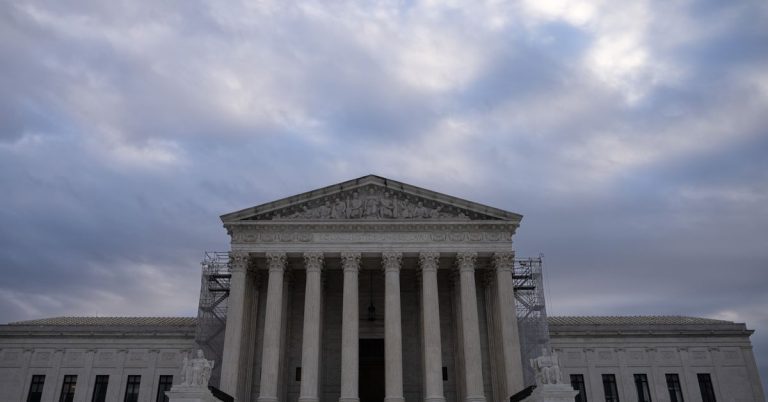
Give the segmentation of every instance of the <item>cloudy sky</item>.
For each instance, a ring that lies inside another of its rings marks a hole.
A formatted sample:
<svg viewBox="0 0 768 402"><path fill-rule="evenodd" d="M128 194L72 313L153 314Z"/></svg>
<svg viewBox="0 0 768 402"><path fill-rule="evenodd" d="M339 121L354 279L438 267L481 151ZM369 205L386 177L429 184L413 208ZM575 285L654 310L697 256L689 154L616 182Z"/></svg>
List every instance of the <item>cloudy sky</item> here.
<svg viewBox="0 0 768 402"><path fill-rule="evenodd" d="M61 315L195 315L199 284L199 264L204 250L227 250L227 237L218 215L371 173L524 214L515 244L520 256L544 254L550 314L681 314L736 320L758 331L752 337L764 380L768 375L768 31L768 4L763 0L713 1L584 0L331 2L182 2L91 1L3 2L0 6L0 250L0 322Z"/></svg>

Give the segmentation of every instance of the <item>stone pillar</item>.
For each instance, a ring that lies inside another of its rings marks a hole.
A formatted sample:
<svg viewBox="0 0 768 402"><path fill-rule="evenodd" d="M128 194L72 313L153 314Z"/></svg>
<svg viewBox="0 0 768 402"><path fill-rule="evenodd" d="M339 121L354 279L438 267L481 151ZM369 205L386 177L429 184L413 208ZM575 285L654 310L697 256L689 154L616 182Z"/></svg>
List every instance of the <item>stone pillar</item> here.
<svg viewBox="0 0 768 402"><path fill-rule="evenodd" d="M321 339L322 287L322 280L323 252L306 252L304 256L306 274L303 337L302 342L302 367L299 402L316 402L320 399L318 395L320 360Z"/></svg>
<svg viewBox="0 0 768 402"><path fill-rule="evenodd" d="M400 290L400 272L402 257L402 253L396 252L384 252L382 256L385 275L385 397L384 402L403 402L402 345Z"/></svg>
<svg viewBox="0 0 768 402"><path fill-rule="evenodd" d="M442 357L439 304L437 274L440 252L426 252L419 255L419 262L422 274L422 326L423 346L425 402L444 402L442 371Z"/></svg>
<svg viewBox="0 0 768 402"><path fill-rule="evenodd" d="M359 310L358 277L361 257L361 253L342 253L341 258L344 275L343 284L342 339L341 362L341 389L340 402L359 402L359 392L358 388L359 376Z"/></svg>
<svg viewBox="0 0 768 402"><path fill-rule="evenodd" d="M240 376L241 359L243 354L241 350L242 344L243 331L245 324L245 295L248 282L248 252L230 252L231 270L230 290L227 311L227 317L222 362L220 383L222 391L241 400L242 396L238 394L238 380Z"/></svg>
<svg viewBox="0 0 768 402"><path fill-rule="evenodd" d="M460 302L461 316L463 320L462 331L465 384L466 393L465 402L485 402L482 367L477 301L475 279L475 261L477 256L477 252L462 252L457 254L457 264L459 272L460 288Z"/></svg>
<svg viewBox="0 0 768 402"><path fill-rule="evenodd" d="M503 378L506 392L502 399L507 399L524 388L524 376L521 358L520 342L518 330L515 304L513 275L514 259L514 252L503 252L493 254L493 264L495 268L495 298L494 303L496 308L501 340L501 356L503 364Z"/></svg>
<svg viewBox="0 0 768 402"><path fill-rule="evenodd" d="M277 392L279 377L281 336L283 301L283 278L287 260L286 253L270 252L266 255L268 262L269 271L264 334L262 344L262 355L261 370L259 402L278 402Z"/></svg>

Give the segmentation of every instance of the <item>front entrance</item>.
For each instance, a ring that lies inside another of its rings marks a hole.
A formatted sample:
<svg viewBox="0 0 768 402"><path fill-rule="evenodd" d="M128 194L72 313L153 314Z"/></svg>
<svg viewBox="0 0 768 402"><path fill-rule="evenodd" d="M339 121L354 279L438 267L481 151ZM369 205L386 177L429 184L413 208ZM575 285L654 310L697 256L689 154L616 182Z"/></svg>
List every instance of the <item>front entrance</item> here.
<svg viewBox="0 0 768 402"><path fill-rule="evenodd" d="M359 384L359 396L361 402L383 402L385 395L385 380L384 343L384 339L360 339L359 350L360 355Z"/></svg>

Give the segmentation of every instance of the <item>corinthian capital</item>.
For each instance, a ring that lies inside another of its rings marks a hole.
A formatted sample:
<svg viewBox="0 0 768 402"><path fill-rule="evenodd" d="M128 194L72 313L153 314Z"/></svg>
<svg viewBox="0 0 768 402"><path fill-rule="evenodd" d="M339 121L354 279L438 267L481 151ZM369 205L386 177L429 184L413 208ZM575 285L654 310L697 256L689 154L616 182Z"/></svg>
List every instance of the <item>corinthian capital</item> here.
<svg viewBox="0 0 768 402"><path fill-rule="evenodd" d="M475 263L477 256L477 252L458 252L456 258L456 265L460 271L474 271L475 267Z"/></svg>
<svg viewBox="0 0 768 402"><path fill-rule="evenodd" d="M402 252L393 252L389 251L382 253L382 264L385 272L395 271L399 271L401 267L402 257Z"/></svg>
<svg viewBox="0 0 768 402"><path fill-rule="evenodd" d="M515 254L511 251L506 252L498 252L493 254L492 261L494 267L498 270L507 270L511 271L514 267L514 260Z"/></svg>
<svg viewBox="0 0 768 402"><path fill-rule="evenodd" d="M419 265L422 271L426 271L430 270L432 271L436 271L439 265L439 261L440 253L438 252L423 252L419 254Z"/></svg>
<svg viewBox="0 0 768 402"><path fill-rule="evenodd" d="M303 256L304 257L305 265L307 271L318 271L318 272L322 269L323 261L323 252L305 252Z"/></svg>
<svg viewBox="0 0 768 402"><path fill-rule="evenodd" d="M230 262L230 266L233 272L244 272L247 270L249 261L249 253L245 251L230 251L229 254Z"/></svg>
<svg viewBox="0 0 768 402"><path fill-rule="evenodd" d="M351 271L354 272L358 272L360 268L361 253L357 252L342 252L341 255L342 267L345 272Z"/></svg>
<svg viewBox="0 0 768 402"><path fill-rule="evenodd" d="M284 271L286 266L287 260L286 253L282 252L267 252L266 256L268 263L268 267L270 271Z"/></svg>

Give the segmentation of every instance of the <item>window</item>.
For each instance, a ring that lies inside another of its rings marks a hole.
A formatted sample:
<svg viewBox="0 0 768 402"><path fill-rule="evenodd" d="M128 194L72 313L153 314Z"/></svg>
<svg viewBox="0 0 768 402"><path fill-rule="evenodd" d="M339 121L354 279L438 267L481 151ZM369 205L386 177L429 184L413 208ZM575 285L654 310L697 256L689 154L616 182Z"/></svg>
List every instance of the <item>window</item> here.
<svg viewBox="0 0 768 402"><path fill-rule="evenodd" d="M63 381L59 402L73 402L74 398L75 391L77 379L77 375L65 375Z"/></svg>
<svg viewBox="0 0 768 402"><path fill-rule="evenodd" d="M710 374L706 373L697 374L699 385L700 390L702 398L702 402L716 402L716 399L711 379Z"/></svg>
<svg viewBox="0 0 768 402"><path fill-rule="evenodd" d="M164 393L167 391L170 391L171 387L172 387L173 377L172 375L162 375L159 377L158 394L157 392L156 402L168 402L169 400L168 396Z"/></svg>
<svg viewBox="0 0 768 402"><path fill-rule="evenodd" d="M129 375L127 381L124 402L138 402L139 391L140 387L140 383L141 375Z"/></svg>
<svg viewBox="0 0 768 402"><path fill-rule="evenodd" d="M603 374L602 377L605 399L606 402L619 402L619 397L618 392L615 375L613 374Z"/></svg>
<svg viewBox="0 0 768 402"><path fill-rule="evenodd" d="M584 377L582 374L571 374L570 377L571 386L579 392L575 397L575 402L587 402L586 391Z"/></svg>
<svg viewBox="0 0 768 402"><path fill-rule="evenodd" d="M40 402L41 400L44 384L45 379L45 375L33 375L32 377L28 395L27 402Z"/></svg>
<svg viewBox="0 0 768 402"><path fill-rule="evenodd" d="M96 375L95 380L93 393L92 398L92 402L106 402L106 398L108 383L109 375Z"/></svg>
<svg viewBox="0 0 768 402"><path fill-rule="evenodd" d="M666 374L666 380L671 402L684 402L684 400L678 374Z"/></svg>
<svg viewBox="0 0 768 402"><path fill-rule="evenodd" d="M651 396L650 392L649 385L646 374L634 374L634 379L638 398L638 402L651 402Z"/></svg>

